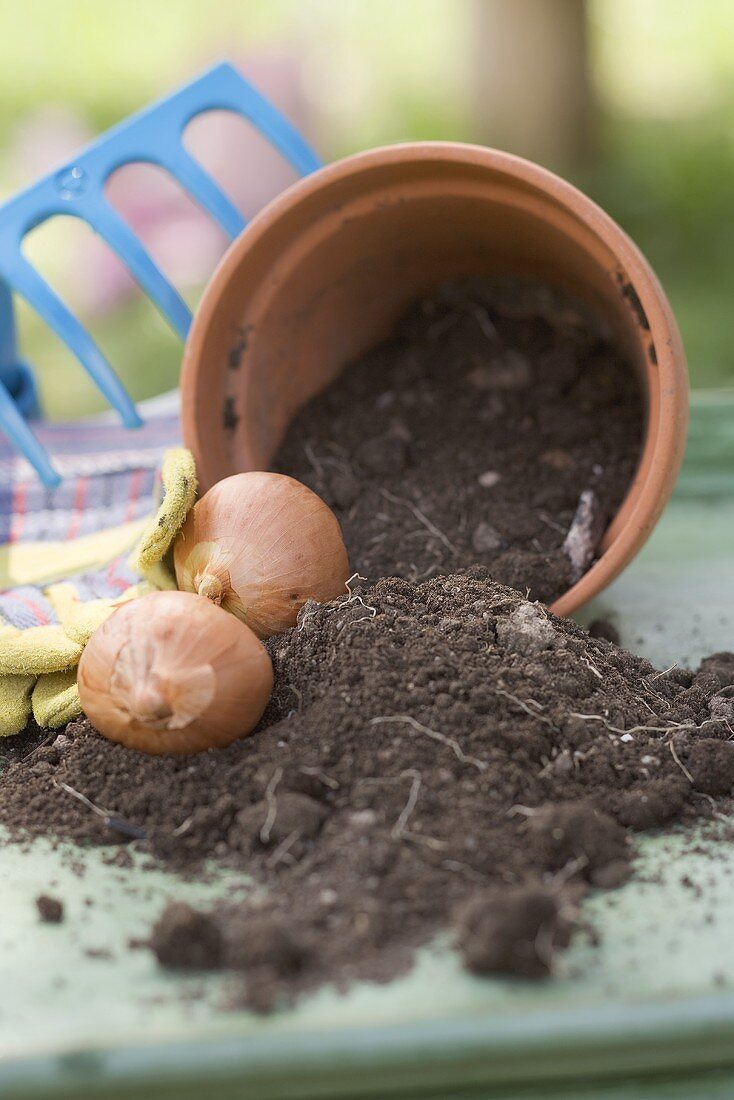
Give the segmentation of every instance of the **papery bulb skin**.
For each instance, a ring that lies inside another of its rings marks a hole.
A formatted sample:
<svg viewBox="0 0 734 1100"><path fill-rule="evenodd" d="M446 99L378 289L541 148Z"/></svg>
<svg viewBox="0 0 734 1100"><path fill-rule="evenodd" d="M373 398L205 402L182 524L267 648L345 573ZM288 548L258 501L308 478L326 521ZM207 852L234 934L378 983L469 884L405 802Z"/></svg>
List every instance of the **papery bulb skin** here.
<svg viewBox="0 0 734 1100"><path fill-rule="evenodd" d="M179 589L211 598L248 625L262 639L294 626L299 610L309 598L324 603L343 595L349 574L349 562L338 521L326 503L305 485L285 475L263 472L236 474L214 485L191 510L174 546L174 563Z"/></svg>
<svg viewBox="0 0 734 1100"><path fill-rule="evenodd" d="M181 592L156 592L121 605L91 637L79 662L78 683L82 707L94 726L109 739L150 754L196 752L225 745L251 731L259 721L272 691L273 672L269 654L252 630L205 598Z"/></svg>

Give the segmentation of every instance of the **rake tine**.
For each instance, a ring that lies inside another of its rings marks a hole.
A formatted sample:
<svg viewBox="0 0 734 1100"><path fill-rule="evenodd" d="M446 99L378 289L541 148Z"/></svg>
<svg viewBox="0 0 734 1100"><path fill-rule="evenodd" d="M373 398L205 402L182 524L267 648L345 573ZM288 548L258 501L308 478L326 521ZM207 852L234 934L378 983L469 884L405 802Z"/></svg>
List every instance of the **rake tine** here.
<svg viewBox="0 0 734 1100"><path fill-rule="evenodd" d="M20 451L37 472L45 486L50 489L56 488L61 482L61 477L53 466L46 451L28 426L26 421L19 411L15 402L4 385L0 382L0 430L4 432L19 452Z"/></svg>
<svg viewBox="0 0 734 1100"><path fill-rule="evenodd" d="M100 350L81 324L51 288L29 263L18 256L9 273L9 280L14 288L56 333L75 355L108 401L119 414L125 427L138 428L143 422L138 413L135 405Z"/></svg>
<svg viewBox="0 0 734 1100"><path fill-rule="evenodd" d="M157 266L139 239L113 207L104 198L100 197L92 204L86 204L84 211L84 218L118 255L146 294L152 299L178 335L185 341L191 322L191 314L183 299Z"/></svg>
<svg viewBox="0 0 734 1100"><path fill-rule="evenodd" d="M246 226L245 219L212 178L186 151L180 144L167 151L161 156L160 163L169 171L220 226L229 237L236 238Z"/></svg>
<svg viewBox="0 0 734 1100"><path fill-rule="evenodd" d="M0 369L4 370L15 365L17 358L15 342L15 327L12 298L10 291L0 275Z"/></svg>
<svg viewBox="0 0 734 1100"><path fill-rule="evenodd" d="M224 63L215 70L216 75L228 86L229 95L222 100L222 106L237 113L254 125L300 174L308 174L322 167L322 162L298 132L268 100L251 85L229 63Z"/></svg>

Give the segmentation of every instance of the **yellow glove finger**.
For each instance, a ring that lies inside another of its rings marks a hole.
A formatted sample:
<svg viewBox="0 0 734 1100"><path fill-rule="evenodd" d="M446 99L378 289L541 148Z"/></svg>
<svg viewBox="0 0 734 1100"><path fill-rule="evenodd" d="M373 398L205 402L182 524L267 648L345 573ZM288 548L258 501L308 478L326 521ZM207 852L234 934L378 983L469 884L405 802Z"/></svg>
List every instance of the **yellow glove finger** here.
<svg viewBox="0 0 734 1100"><path fill-rule="evenodd" d="M91 635L109 616L120 601L116 599L98 599L82 602L72 583L63 582L50 586L44 593L51 603L59 618L61 625L68 637L82 647L86 645Z"/></svg>
<svg viewBox="0 0 734 1100"><path fill-rule="evenodd" d="M84 648L91 636L118 606L151 590L151 586L146 582L131 586L117 597L111 598L101 598L82 602L73 584L69 582L60 582L47 588L44 594L52 604L68 637Z"/></svg>
<svg viewBox="0 0 734 1100"><path fill-rule="evenodd" d="M78 664L83 647L68 636L61 625L55 624L22 630L8 626L0 628L0 675L37 675L72 668Z"/></svg>
<svg viewBox="0 0 734 1100"><path fill-rule="evenodd" d="M63 671L44 675L39 678L32 693L32 705L33 717L39 726L46 729L57 729L83 714L77 685L76 668Z"/></svg>
<svg viewBox="0 0 734 1100"><path fill-rule="evenodd" d="M31 714L31 692L36 681L36 677L32 675L6 675L0 677L0 736L9 736L17 734L23 731L27 724Z"/></svg>
<svg viewBox="0 0 734 1100"><path fill-rule="evenodd" d="M165 557L195 500L197 488L196 468L192 454L187 449L180 448L166 452L162 469L162 478L165 496L156 514L130 559L130 568L145 577L151 569Z"/></svg>

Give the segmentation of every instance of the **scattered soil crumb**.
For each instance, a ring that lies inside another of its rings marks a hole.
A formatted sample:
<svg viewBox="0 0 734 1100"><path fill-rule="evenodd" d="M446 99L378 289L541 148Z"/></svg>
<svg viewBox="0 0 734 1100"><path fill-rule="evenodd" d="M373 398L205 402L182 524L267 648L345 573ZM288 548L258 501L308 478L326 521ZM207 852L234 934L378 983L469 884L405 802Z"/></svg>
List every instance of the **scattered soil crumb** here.
<svg viewBox="0 0 734 1100"><path fill-rule="evenodd" d="M36 897L35 902L36 908L41 921L44 923L61 923L64 919L64 907L62 902L58 899L45 894L41 894Z"/></svg>

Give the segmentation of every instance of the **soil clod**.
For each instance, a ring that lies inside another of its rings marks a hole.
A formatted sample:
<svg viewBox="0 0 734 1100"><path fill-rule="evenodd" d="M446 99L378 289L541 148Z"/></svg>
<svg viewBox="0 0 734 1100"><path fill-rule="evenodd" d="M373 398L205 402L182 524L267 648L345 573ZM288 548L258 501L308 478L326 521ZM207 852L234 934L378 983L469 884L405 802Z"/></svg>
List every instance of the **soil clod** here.
<svg viewBox="0 0 734 1100"><path fill-rule="evenodd" d="M467 969L479 975L504 974L527 978L545 978L553 969L556 950L568 946L574 926L562 914L558 899L551 891L538 886L500 888L480 893L471 898L458 919L458 947Z"/></svg>
<svg viewBox="0 0 734 1100"><path fill-rule="evenodd" d="M173 969L192 970L217 968L222 962L222 937L215 921L208 915L182 902L172 902L166 908L153 928L149 945L161 965Z"/></svg>

